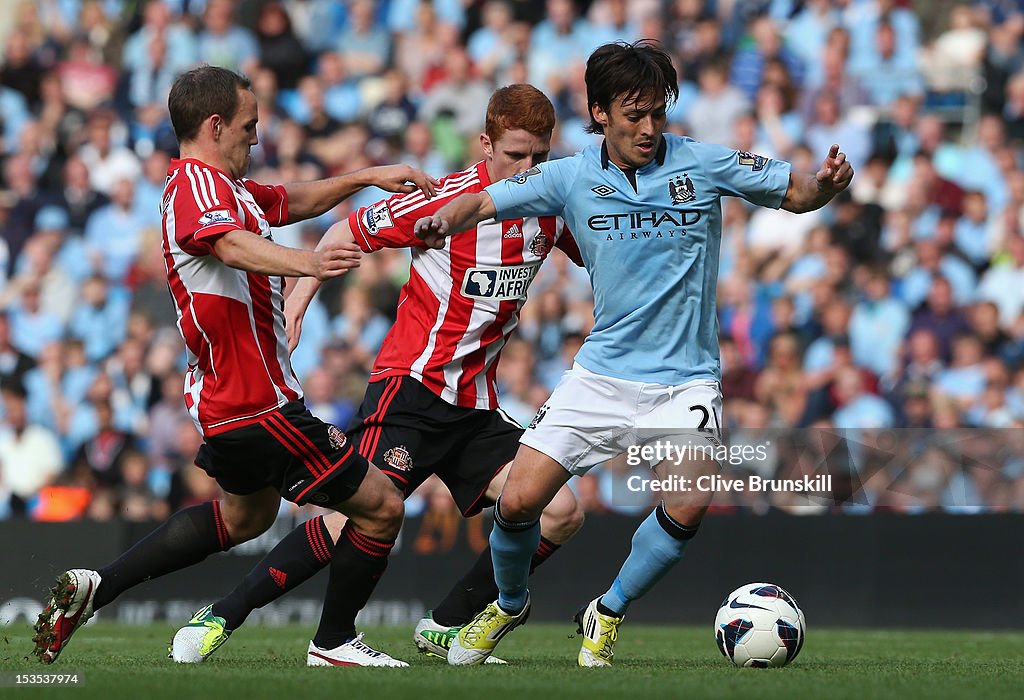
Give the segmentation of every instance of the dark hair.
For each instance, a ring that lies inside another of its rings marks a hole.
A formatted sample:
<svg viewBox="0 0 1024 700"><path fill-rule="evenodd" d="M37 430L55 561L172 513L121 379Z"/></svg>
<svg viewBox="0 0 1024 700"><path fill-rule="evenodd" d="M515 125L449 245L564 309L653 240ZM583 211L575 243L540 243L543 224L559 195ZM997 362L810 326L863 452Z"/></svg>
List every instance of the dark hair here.
<svg viewBox="0 0 1024 700"><path fill-rule="evenodd" d="M608 113L613 102L621 96L626 103L632 103L643 109L650 108L658 98L664 96L668 106L678 98L678 83L677 74L668 54L653 40L641 40L631 44L620 42L600 46L590 56L587 62L585 78L587 89L588 110L596 104ZM589 133L603 133L603 126L596 121L591 112L591 121L585 130Z"/></svg>
<svg viewBox="0 0 1024 700"><path fill-rule="evenodd" d="M494 92L489 101L486 114L485 131L492 142L497 141L507 130L521 129L538 136L550 135L555 125L555 112L550 100L536 87L526 84L516 84L500 88Z"/></svg>
<svg viewBox="0 0 1024 700"><path fill-rule="evenodd" d="M169 93L168 106L171 122L179 144L195 138L202 123L211 116L216 114L229 121L235 116L240 104L238 89L251 89L251 80L232 71L214 66L204 65L185 72L176 79Z"/></svg>
<svg viewBox="0 0 1024 700"><path fill-rule="evenodd" d="M0 382L0 393L9 394L17 397L21 399L26 399L28 395L25 387L21 378L15 375L4 377Z"/></svg>

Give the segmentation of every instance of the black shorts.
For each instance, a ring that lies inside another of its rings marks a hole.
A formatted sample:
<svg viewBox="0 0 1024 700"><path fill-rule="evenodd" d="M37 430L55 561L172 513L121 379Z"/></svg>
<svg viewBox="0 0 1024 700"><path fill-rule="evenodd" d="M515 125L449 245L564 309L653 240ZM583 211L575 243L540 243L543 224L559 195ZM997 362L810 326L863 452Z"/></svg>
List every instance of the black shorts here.
<svg viewBox="0 0 1024 700"><path fill-rule="evenodd" d="M314 417L301 401L293 401L262 417L259 422L207 438L201 447L195 461L229 494L248 495L269 486L276 488L284 498L297 504L336 505L350 498L358 489L368 470L368 461L356 451L351 440L339 429Z"/></svg>
<svg viewBox="0 0 1024 700"><path fill-rule="evenodd" d="M494 476L515 457L523 429L500 410L483 410L454 406L441 399L413 377L397 376L369 383L363 402L347 433L359 452L390 478L407 497L432 474L436 474L448 488L463 515L468 517L493 504L483 496Z"/></svg>

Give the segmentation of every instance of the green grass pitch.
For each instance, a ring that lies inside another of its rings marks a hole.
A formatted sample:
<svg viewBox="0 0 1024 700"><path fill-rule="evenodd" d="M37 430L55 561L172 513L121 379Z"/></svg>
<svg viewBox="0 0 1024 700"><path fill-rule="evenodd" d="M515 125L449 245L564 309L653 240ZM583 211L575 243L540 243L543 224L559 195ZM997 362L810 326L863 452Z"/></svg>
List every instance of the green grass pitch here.
<svg viewBox="0 0 1024 700"><path fill-rule="evenodd" d="M0 673L9 679L12 672L77 672L86 680L83 688L24 691L29 695L83 698L175 698L274 698L279 700L380 698L562 700L605 698L748 698L752 700L807 698L1019 698L1024 696L1024 633L832 630L811 628L801 656L788 668L767 670L734 668L720 656L709 628L622 626L615 667L611 669L580 669L574 664L578 643L571 624L529 624L510 635L498 649L511 665L456 668L417 654L409 639L410 628L366 628L367 642L411 663L410 669L305 668L304 654L311 630L296 626L273 628L252 626L241 629L207 664L180 667L166 658L166 645L175 628L166 623L137 627L98 622L80 631L56 664L44 667L29 656L31 631L24 625L0 628ZM17 698L19 690L0 690L2 697Z"/></svg>

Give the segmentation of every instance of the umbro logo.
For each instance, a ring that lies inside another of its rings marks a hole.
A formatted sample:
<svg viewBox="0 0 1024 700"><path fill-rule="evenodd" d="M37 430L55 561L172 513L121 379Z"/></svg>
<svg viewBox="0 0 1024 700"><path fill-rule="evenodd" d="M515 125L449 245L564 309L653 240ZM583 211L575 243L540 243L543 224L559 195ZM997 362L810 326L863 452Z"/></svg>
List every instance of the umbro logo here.
<svg viewBox="0 0 1024 700"><path fill-rule="evenodd" d="M605 197L610 195L616 193L616 190L606 185L602 184L592 188L592 192L596 194L601 197Z"/></svg>
<svg viewBox="0 0 1024 700"><path fill-rule="evenodd" d="M523 236L522 232L518 224L513 224L503 235L503 239L521 239Z"/></svg>

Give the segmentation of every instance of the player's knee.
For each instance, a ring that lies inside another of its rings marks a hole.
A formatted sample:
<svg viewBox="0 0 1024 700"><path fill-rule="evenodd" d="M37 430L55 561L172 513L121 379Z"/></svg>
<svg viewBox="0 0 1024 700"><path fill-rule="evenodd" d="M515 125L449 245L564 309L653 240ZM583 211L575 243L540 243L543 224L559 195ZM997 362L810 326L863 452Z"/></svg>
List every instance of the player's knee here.
<svg viewBox="0 0 1024 700"><path fill-rule="evenodd" d="M254 539L268 530L276 520L277 514L277 508L265 508L261 509L234 509L224 512L225 527L227 527L231 543L235 545Z"/></svg>
<svg viewBox="0 0 1024 700"><path fill-rule="evenodd" d="M674 505L665 504L664 509L665 513L675 522L688 528L697 528L699 525L706 510L706 506L700 505Z"/></svg>
<svg viewBox="0 0 1024 700"><path fill-rule="evenodd" d="M534 502L521 492L507 490L502 492L499 500L500 514L503 520L512 523L522 523L537 520L541 515L544 506Z"/></svg>
<svg viewBox="0 0 1024 700"><path fill-rule="evenodd" d="M404 502L397 490L392 490L383 496L380 504L374 514L374 525L376 529L375 537L382 540L392 540L396 538L401 527L404 517Z"/></svg>
<svg viewBox="0 0 1024 700"><path fill-rule="evenodd" d="M582 527L584 520L584 511L570 490L565 488L565 492L560 492L556 497L543 511L541 524L543 536L559 545L567 541Z"/></svg>
<svg viewBox="0 0 1024 700"><path fill-rule="evenodd" d="M569 539L579 531L583 525L585 518L585 514L582 507L574 497L573 499L571 509L564 519L564 541Z"/></svg>

